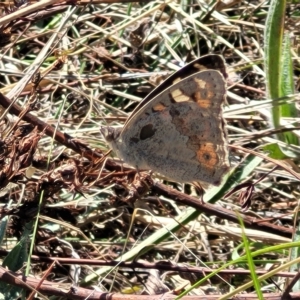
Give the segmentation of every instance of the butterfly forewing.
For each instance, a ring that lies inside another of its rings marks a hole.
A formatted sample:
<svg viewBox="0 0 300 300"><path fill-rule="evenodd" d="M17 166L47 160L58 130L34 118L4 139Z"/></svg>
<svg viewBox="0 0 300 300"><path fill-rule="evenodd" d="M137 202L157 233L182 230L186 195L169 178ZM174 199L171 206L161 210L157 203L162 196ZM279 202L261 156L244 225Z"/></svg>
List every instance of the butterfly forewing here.
<svg viewBox="0 0 300 300"><path fill-rule="evenodd" d="M131 115L127 120L125 126L135 114L145 105L153 100L157 96L165 90L172 86L175 83L181 81L190 76L200 71L209 70L217 70L222 74L225 79L227 76L224 59L218 55L213 55L209 55L203 56L191 62L179 70L175 72L166 79L163 83L158 86L145 97L133 111Z"/></svg>

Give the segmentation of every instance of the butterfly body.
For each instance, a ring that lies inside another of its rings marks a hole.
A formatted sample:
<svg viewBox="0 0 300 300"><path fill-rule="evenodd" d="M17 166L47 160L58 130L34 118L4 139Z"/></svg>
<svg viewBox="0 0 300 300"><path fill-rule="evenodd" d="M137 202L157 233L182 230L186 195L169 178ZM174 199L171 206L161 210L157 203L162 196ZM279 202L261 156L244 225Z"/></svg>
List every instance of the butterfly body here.
<svg viewBox="0 0 300 300"><path fill-rule="evenodd" d="M146 97L125 124L124 129L105 128L101 129L104 136L116 154L126 162L139 170L151 170L162 174L172 180L182 182L200 181L215 185L219 185L223 176L229 169L229 164L226 137L226 132L224 126L225 122L222 115L222 106L225 100L226 88L224 77L220 71L210 69L197 72L178 80L174 74L170 77L174 77L166 87L159 93L155 92L153 98ZM193 66L200 61L196 60Z"/></svg>

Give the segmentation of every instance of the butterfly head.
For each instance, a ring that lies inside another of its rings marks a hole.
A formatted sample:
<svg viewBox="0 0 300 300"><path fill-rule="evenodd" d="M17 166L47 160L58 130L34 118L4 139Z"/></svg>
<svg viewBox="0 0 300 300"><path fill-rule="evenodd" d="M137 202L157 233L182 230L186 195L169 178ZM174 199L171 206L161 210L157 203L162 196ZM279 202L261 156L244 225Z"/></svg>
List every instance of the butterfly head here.
<svg viewBox="0 0 300 300"><path fill-rule="evenodd" d="M117 128L106 126L104 126L100 128L100 131L103 136L108 143L111 143L117 140L120 135L122 128Z"/></svg>

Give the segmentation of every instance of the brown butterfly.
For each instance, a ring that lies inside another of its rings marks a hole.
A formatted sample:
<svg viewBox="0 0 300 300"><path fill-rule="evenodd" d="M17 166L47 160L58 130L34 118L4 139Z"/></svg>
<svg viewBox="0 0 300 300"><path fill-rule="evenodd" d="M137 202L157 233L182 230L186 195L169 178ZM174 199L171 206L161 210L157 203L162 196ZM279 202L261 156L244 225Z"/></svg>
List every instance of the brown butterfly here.
<svg viewBox="0 0 300 300"><path fill-rule="evenodd" d="M226 97L226 77L225 64L223 58L217 55L207 55L193 61L174 73L148 95L135 109L122 128L102 127L101 132L108 143L118 156L138 170L150 170L158 172L172 180L180 182L201 182L219 186L224 174L228 172L230 167L228 155L225 122L223 115L223 107Z"/></svg>

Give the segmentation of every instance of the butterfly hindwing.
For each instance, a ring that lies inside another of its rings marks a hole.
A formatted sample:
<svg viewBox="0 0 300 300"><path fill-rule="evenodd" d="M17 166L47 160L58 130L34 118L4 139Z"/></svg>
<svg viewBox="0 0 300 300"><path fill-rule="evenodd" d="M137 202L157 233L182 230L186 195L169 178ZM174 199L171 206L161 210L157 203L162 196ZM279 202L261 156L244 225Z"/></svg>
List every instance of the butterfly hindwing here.
<svg viewBox="0 0 300 300"><path fill-rule="evenodd" d="M145 101L139 109L126 124L121 133L119 140L115 145L116 150L125 161L139 169L150 169L161 173L175 180L183 182L204 181L215 185L219 184L223 174L229 170L228 154L226 143L226 132L224 126L225 122L222 116L222 106L225 100L226 89L224 77L219 71L211 70L196 72L170 85L154 97ZM187 73L192 73L184 67ZM176 81L174 76L172 82Z"/></svg>

